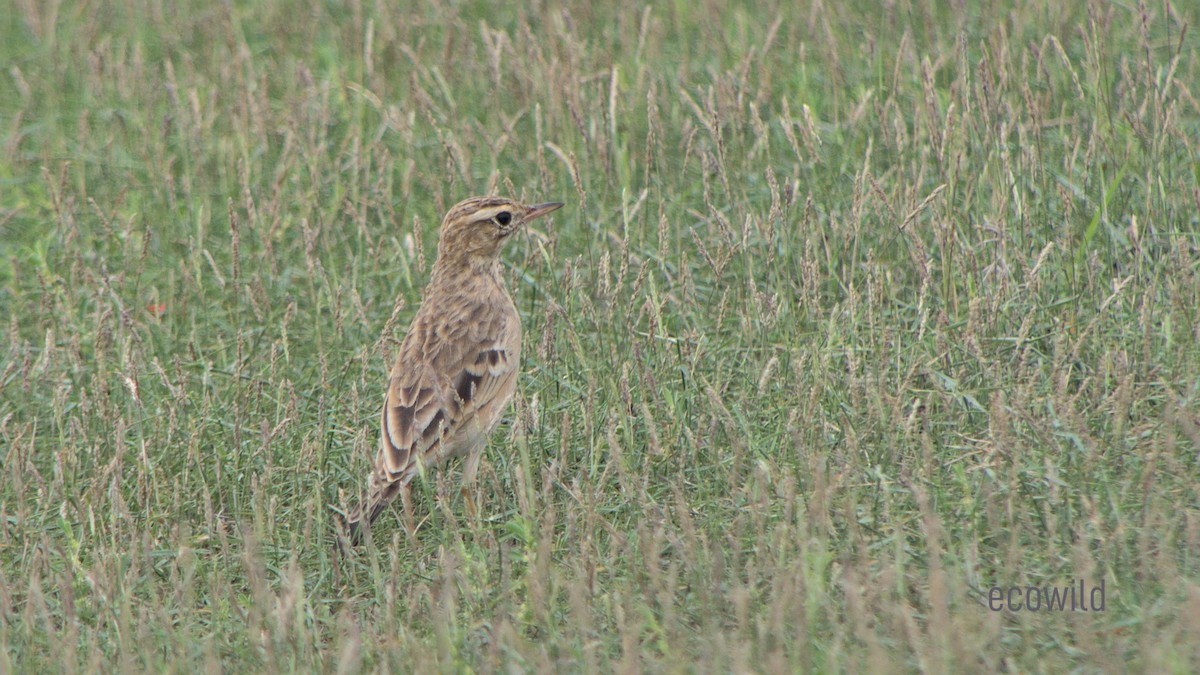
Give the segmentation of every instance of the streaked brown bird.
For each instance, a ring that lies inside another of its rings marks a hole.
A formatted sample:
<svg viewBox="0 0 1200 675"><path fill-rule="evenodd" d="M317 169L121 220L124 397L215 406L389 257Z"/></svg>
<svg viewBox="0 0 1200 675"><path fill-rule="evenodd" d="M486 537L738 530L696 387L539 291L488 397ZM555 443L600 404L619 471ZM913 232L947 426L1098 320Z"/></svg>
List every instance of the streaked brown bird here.
<svg viewBox="0 0 1200 675"><path fill-rule="evenodd" d="M380 446L367 482L367 496L346 520L352 543L359 541L364 521L369 526L422 469L439 465L452 457L465 457L464 485L474 484L485 443L512 399L519 369L522 332L519 314L505 286L499 255L504 243L524 224L562 207L562 203L547 203L528 206L514 200L495 197L474 197L458 203L447 213L441 225L437 257L428 286L391 371L382 413Z"/></svg>

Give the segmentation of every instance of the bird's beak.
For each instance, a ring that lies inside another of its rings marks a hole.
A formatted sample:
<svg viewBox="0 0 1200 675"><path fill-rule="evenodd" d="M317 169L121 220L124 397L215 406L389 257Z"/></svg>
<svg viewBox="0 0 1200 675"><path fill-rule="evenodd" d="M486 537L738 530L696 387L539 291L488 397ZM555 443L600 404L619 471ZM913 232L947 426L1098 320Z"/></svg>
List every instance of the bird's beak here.
<svg viewBox="0 0 1200 675"><path fill-rule="evenodd" d="M530 206L525 216L526 221L532 220L550 213L562 207L565 204L557 202L551 202Z"/></svg>

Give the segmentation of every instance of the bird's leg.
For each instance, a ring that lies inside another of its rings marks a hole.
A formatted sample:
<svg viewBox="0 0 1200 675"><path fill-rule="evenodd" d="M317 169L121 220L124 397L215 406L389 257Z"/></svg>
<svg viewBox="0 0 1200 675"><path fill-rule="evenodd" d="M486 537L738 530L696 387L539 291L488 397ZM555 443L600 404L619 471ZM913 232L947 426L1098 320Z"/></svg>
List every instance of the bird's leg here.
<svg viewBox="0 0 1200 675"><path fill-rule="evenodd" d="M476 480L483 453L483 443L469 453L465 462L461 492L464 498L467 512L472 518L479 518L477 503L480 499L479 488Z"/></svg>
<svg viewBox="0 0 1200 675"><path fill-rule="evenodd" d="M401 489L400 494L404 515L404 525L410 536L415 536L417 529L411 495L411 484L405 484Z"/></svg>

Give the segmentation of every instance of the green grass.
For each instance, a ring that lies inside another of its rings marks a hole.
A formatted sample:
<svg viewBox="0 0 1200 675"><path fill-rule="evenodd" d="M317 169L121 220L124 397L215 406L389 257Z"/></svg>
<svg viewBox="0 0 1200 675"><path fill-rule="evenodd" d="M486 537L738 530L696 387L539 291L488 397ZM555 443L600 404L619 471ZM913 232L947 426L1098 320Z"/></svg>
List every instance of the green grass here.
<svg viewBox="0 0 1200 675"><path fill-rule="evenodd" d="M299 671L1114 671L1189 672L1200 659L1200 7L1194 3L779 3L562 4L420 3L408 11L370 3L215 3L205 8L136 0L119 3L4 3L0 39L0 670ZM505 261L526 327L524 370L510 421L491 438L473 516L451 465L414 486L415 535L398 507L379 520L372 543L342 560L331 549L330 527L363 486L388 365L428 278L441 214L458 199L489 192L568 205L508 250ZM1078 584L1106 588L1104 612L992 611L985 606L990 588Z"/></svg>

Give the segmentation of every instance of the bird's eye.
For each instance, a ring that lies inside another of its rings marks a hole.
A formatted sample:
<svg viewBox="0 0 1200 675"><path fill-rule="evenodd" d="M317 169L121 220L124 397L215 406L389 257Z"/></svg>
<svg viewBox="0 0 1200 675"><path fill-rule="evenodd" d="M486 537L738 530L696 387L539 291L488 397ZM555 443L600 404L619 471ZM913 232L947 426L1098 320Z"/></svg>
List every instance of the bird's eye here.
<svg viewBox="0 0 1200 675"><path fill-rule="evenodd" d="M511 221L512 216L509 212L505 211L496 215L495 219L498 224L502 226L507 226Z"/></svg>

